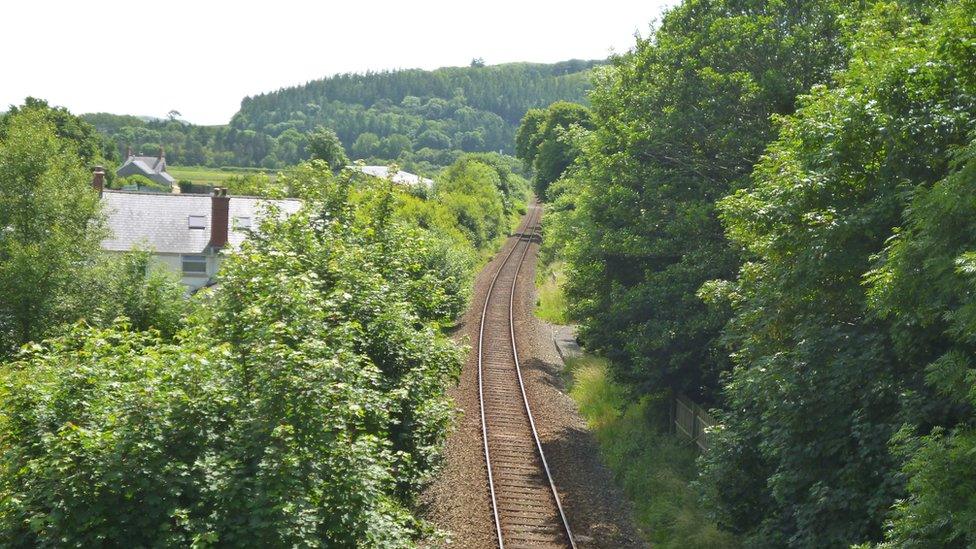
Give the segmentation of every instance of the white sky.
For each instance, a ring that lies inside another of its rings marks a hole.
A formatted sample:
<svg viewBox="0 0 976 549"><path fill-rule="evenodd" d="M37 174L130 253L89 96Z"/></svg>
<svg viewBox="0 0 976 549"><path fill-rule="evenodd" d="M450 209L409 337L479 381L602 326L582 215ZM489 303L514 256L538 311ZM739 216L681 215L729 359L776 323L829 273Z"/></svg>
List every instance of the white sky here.
<svg viewBox="0 0 976 549"><path fill-rule="evenodd" d="M171 108L180 111L186 120L200 124L223 124L237 111L242 97L302 83L336 73L399 68L431 68L468 64L472 58L481 57L489 64L517 61L552 62L573 58L594 59L631 48L635 31L644 35L666 6L674 5L677 0L554 0L496 0L492 2L359 0L325 1L278 0L271 2L196 0L137 2L118 0L6 0L0 9L4 29L0 36L0 112L31 94L75 111L164 116Z"/></svg>

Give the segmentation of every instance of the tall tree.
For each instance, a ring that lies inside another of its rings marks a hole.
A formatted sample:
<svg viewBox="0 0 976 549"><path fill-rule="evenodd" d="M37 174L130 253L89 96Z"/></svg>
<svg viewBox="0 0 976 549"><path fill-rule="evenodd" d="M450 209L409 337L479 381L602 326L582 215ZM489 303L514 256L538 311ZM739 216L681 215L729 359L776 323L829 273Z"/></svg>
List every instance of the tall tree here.
<svg viewBox="0 0 976 549"><path fill-rule="evenodd" d="M796 95L825 80L846 59L842 38L844 2L772 2L756 0L688 0L668 13L653 38L639 40L633 52L616 58L598 77L591 98L596 129L584 143L583 166L575 192L574 219L563 234L570 271L566 290L572 304L571 314L581 321L581 337L589 347L611 357L618 376L640 390L676 389L713 402L721 371L729 367L718 337L729 316L725 309L705 306L697 294L704 281L735 275L739 258L724 236L713 204L724 194L747 183L753 165L774 135L773 116L793 112Z"/></svg>
<svg viewBox="0 0 976 549"><path fill-rule="evenodd" d="M79 271L87 268L99 252L99 242L105 233L99 211L98 195L90 187L90 172L83 166L76 142L60 137L58 128L49 116L49 111L29 106L13 111L4 118L0 138L0 227L4 228L0 241L0 356L6 355L19 345L40 338L61 322L72 320L76 312L67 310L68 298L78 280Z"/></svg>
<svg viewBox="0 0 976 549"><path fill-rule="evenodd" d="M954 154L956 170L931 188L916 188L901 231L890 239L877 267L867 275L870 307L882 318L891 321L894 347L924 368L926 380L936 391L926 406L944 411L944 420L937 426L908 424L894 438L896 455L906 459L902 472L907 478L907 497L896 505L886 536L891 547L976 546L976 525L972 518L976 509L976 343L976 302L973 298L976 282L976 140Z"/></svg>
<svg viewBox="0 0 976 549"><path fill-rule="evenodd" d="M573 162L580 152L575 144L569 137L569 133L572 128L577 127L589 130L593 125L591 113L584 105L561 101L552 104L543 110L533 110L526 114L516 135L517 157L534 169L534 185L537 195L544 196L550 184L560 177Z"/></svg>
<svg viewBox="0 0 976 549"><path fill-rule="evenodd" d="M330 129L319 127L313 132L308 134L306 147L311 159L325 161L333 171L338 171L350 163L344 148L335 132Z"/></svg>
<svg viewBox="0 0 976 549"><path fill-rule="evenodd" d="M104 164L105 160L114 161L118 159L118 155L115 145L97 131L93 125L82 118L74 115L63 107L52 107L43 99L27 97L23 105L12 106L5 116L0 116L0 139L3 139L9 130L10 122L16 115L30 111L38 113L42 118L54 126L57 136L73 143L76 152L81 158L84 165L91 166L98 164Z"/></svg>
<svg viewBox="0 0 976 549"><path fill-rule="evenodd" d="M522 119L515 135L515 157L522 160L527 170L531 168L537 152L541 135L539 131L546 117L546 111L543 109L530 109Z"/></svg>

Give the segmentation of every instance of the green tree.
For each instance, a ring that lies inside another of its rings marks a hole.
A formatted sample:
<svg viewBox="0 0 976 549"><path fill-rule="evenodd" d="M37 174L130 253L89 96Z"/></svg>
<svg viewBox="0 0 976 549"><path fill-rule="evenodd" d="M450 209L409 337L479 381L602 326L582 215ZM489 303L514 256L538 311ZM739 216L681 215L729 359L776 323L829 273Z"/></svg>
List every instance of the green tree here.
<svg viewBox="0 0 976 549"><path fill-rule="evenodd" d="M557 102L549 106L545 112L545 118L537 131L537 135L531 141L538 145L530 154L534 171L534 182L535 192L540 196L546 196L546 191L551 183L558 179L574 161L580 152L576 145L570 137L569 133L572 128L577 127L588 130L593 128L592 117L590 110L581 105L567 102Z"/></svg>
<svg viewBox="0 0 976 549"><path fill-rule="evenodd" d="M289 128L282 133L276 138L274 154L280 161L286 165L292 165L297 163L306 157L306 152L307 140L306 136L293 128Z"/></svg>
<svg viewBox="0 0 976 549"><path fill-rule="evenodd" d="M427 130L418 136L416 140L417 148L427 147L435 149L449 149L451 146L451 138L439 130Z"/></svg>
<svg viewBox="0 0 976 549"><path fill-rule="evenodd" d="M754 0L686 1L667 13L653 37L639 40L632 52L618 57L598 75L591 99L595 128L582 143L583 153L571 189L573 196L562 196L560 208L573 214L557 233L544 228L551 242L562 245L569 269L566 291L571 305L570 314L581 323L580 337L591 349L608 355L617 377L639 392L674 389L707 402L716 402L720 373L730 367L719 336L729 317L727 308L707 306L697 295L704 282L733 276L739 266L738 254L725 237L714 204L729 191L748 183L752 168L775 133L772 116L793 112L797 95L825 80L844 60L845 2L770 2ZM565 164L548 161L554 170L536 173L537 183L546 183ZM571 145L557 139L554 149Z"/></svg>
<svg viewBox="0 0 976 549"><path fill-rule="evenodd" d="M412 142L408 136L401 134L392 134L386 137L382 138L381 137L376 153L384 158L394 160L399 158L405 153L412 151Z"/></svg>
<svg viewBox="0 0 976 549"><path fill-rule="evenodd" d="M366 132L359 135L356 139L352 147L352 154L358 159L364 159L372 156L379 150L380 142L380 138L375 134L370 132Z"/></svg>
<svg viewBox="0 0 976 549"><path fill-rule="evenodd" d="M466 236L476 249L485 249L494 242L496 238L505 233L506 225L502 195L499 189L501 182L498 172L491 166L479 161L458 161L447 170L437 183L435 190L435 199L451 212L456 224Z"/></svg>
<svg viewBox="0 0 976 549"><path fill-rule="evenodd" d="M546 109L530 109L522 119L516 132L515 141L515 157L522 160L527 170L531 169L536 156L542 135L540 129L544 123L546 118Z"/></svg>
<svg viewBox="0 0 976 549"><path fill-rule="evenodd" d="M4 116L0 146L0 225L4 233L0 240L0 356L7 356L18 346L46 335L63 322L73 321L79 312L66 307L69 297L75 290L79 272L87 268L99 252L99 243L105 233L99 211L98 195L90 187L91 173L83 166L74 142L58 136L57 128L42 108L23 108Z"/></svg>
<svg viewBox="0 0 976 549"><path fill-rule="evenodd" d="M62 107L50 107L46 101L28 96L22 106L12 106L5 115L0 116L0 140L4 139L9 131L12 120L19 114L30 112L35 112L47 122L54 126L56 134L59 138L72 142L76 152L81 158L83 165L92 166L106 163L105 161L116 161L118 157L116 147L103 137L94 126L83 119L74 115Z"/></svg>
<svg viewBox="0 0 976 549"><path fill-rule="evenodd" d="M976 390L976 349L971 336L976 333L976 301L970 298L976 285L976 143L972 141L955 154L956 171L930 188L918 187L905 214L905 226L888 241L877 268L867 273L869 303L881 318L892 321L893 342L901 355L924 367L926 381L935 389L935 398L927 404L944 407L945 420L938 426L906 424L894 439L894 451L906 460L902 472L907 478L908 497L896 504L887 536L891 547L970 546L976 543L976 528L972 519L976 506Z"/></svg>
<svg viewBox="0 0 976 549"><path fill-rule="evenodd" d="M469 163L477 163L489 166L496 172L498 178L490 180L495 183L502 198L504 213L510 217L520 212L524 212L524 208L529 186L525 178L513 172L515 164L512 158L498 153L467 153L458 158L444 173L449 177L453 177Z"/></svg>
<svg viewBox="0 0 976 549"><path fill-rule="evenodd" d="M338 171L348 165L349 161L341 142L335 132L330 129L318 127L315 131L307 135L307 143L306 148L312 160L323 160L330 166L333 171Z"/></svg>

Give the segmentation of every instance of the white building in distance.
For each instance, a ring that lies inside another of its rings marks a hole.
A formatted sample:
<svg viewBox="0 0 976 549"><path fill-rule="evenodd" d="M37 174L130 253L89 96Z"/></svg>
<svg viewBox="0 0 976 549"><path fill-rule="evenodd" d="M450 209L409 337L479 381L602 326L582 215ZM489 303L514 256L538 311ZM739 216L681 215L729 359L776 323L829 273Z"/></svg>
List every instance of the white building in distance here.
<svg viewBox="0 0 976 549"><path fill-rule="evenodd" d="M294 214L302 207L302 201L295 199L274 200L260 197L229 196L223 188L215 188L212 194L178 194L112 190L104 189L104 172L97 167L91 184L100 194L110 236L102 242L102 248L112 252L127 252L137 248L149 250L155 259L181 277L182 282L191 291L210 284L219 268L222 249L236 249L258 225L267 205L274 204L282 216Z"/></svg>
<svg viewBox="0 0 976 549"><path fill-rule="evenodd" d="M397 184L408 186L423 186L429 189L433 187L433 180L426 178L404 171L396 171L391 173L389 166L376 166L350 165L346 168L356 171L375 177L389 180Z"/></svg>

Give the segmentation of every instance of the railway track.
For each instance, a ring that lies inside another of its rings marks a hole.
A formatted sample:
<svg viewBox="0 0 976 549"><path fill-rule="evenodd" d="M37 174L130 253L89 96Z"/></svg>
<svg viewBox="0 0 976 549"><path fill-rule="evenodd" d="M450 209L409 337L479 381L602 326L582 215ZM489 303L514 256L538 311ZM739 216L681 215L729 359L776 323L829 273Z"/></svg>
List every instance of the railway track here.
<svg viewBox="0 0 976 549"><path fill-rule="evenodd" d="M515 240L492 279L485 299L479 332L478 351L478 382L484 449L495 529L499 548L544 547L577 548L556 490L537 432L524 386L517 348L513 309L516 286L520 270L537 232L537 225L541 208L532 205Z"/></svg>

